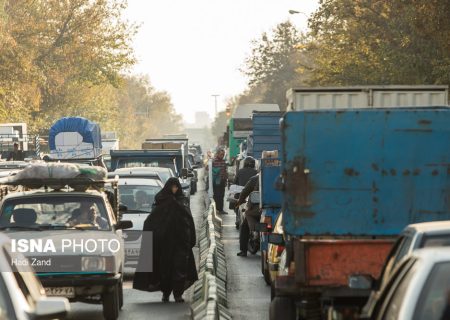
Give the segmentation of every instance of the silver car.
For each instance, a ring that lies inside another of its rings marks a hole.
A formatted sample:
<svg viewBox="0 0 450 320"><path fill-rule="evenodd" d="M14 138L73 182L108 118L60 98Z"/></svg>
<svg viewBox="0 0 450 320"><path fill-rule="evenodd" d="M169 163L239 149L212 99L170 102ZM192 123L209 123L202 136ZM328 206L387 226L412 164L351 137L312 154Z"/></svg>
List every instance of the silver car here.
<svg viewBox="0 0 450 320"><path fill-rule="evenodd" d="M44 289L31 268L27 265L19 266L15 267L12 262L15 258L21 260L25 259L23 255L12 250L10 238L0 233L0 319L14 319L18 320L47 319L64 318L70 309L69 301L65 298L53 297L46 297Z"/></svg>
<svg viewBox="0 0 450 320"><path fill-rule="evenodd" d="M365 319L411 320L416 319L437 320L450 319L450 248L428 248L426 249L420 249L414 252L399 263L389 280L383 289L379 298L372 311L360 318Z"/></svg>

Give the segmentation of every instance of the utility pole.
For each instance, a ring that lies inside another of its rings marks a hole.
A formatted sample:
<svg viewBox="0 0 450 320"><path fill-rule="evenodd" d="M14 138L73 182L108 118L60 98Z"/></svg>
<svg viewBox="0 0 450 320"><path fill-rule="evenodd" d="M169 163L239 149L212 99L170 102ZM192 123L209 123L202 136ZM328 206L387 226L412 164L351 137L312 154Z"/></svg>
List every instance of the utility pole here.
<svg viewBox="0 0 450 320"><path fill-rule="evenodd" d="M214 94L210 96L214 97L215 103L215 116L217 117L218 112L217 107L217 98L221 95L217 94Z"/></svg>

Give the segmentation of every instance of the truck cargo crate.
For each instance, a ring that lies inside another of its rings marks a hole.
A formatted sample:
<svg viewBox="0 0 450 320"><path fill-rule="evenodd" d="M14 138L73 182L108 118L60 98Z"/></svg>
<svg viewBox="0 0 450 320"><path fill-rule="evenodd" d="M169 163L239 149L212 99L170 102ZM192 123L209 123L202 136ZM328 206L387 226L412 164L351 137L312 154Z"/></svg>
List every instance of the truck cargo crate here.
<svg viewBox="0 0 450 320"><path fill-rule="evenodd" d="M284 230L288 235L363 236L395 236L408 224L420 222L450 220L450 109L446 107L404 108L387 109L324 110L289 112L284 116L282 127L282 171L284 182L283 202Z"/></svg>

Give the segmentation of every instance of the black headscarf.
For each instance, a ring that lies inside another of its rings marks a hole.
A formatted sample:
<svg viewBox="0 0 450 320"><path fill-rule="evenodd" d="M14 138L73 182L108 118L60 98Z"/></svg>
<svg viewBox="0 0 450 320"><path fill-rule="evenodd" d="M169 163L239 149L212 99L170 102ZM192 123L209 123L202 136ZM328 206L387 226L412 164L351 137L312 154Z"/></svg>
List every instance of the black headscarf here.
<svg viewBox="0 0 450 320"><path fill-rule="evenodd" d="M167 180L162 190L157 193L155 197L155 205L158 205L168 200L169 199L180 199L184 197L183 195L181 183L180 183L178 178L172 177ZM178 187L178 189L176 193L175 194L172 192L172 188L174 185Z"/></svg>

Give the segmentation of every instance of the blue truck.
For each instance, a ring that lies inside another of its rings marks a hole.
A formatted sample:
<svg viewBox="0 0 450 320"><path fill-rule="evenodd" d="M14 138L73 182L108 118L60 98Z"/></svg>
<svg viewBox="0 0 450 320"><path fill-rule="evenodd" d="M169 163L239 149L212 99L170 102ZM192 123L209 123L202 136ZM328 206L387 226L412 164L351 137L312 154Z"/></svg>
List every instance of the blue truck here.
<svg viewBox="0 0 450 320"><path fill-rule="evenodd" d="M403 228L409 224L420 222L450 220L450 107L403 107L402 108L314 110L286 112L281 123L282 142L282 177L283 235L271 234L270 243L282 243L286 246L284 259L274 283L274 296L270 308L270 319L334 319L336 315L344 315L357 314L366 301L373 281L379 277L381 269L394 241Z"/></svg>

